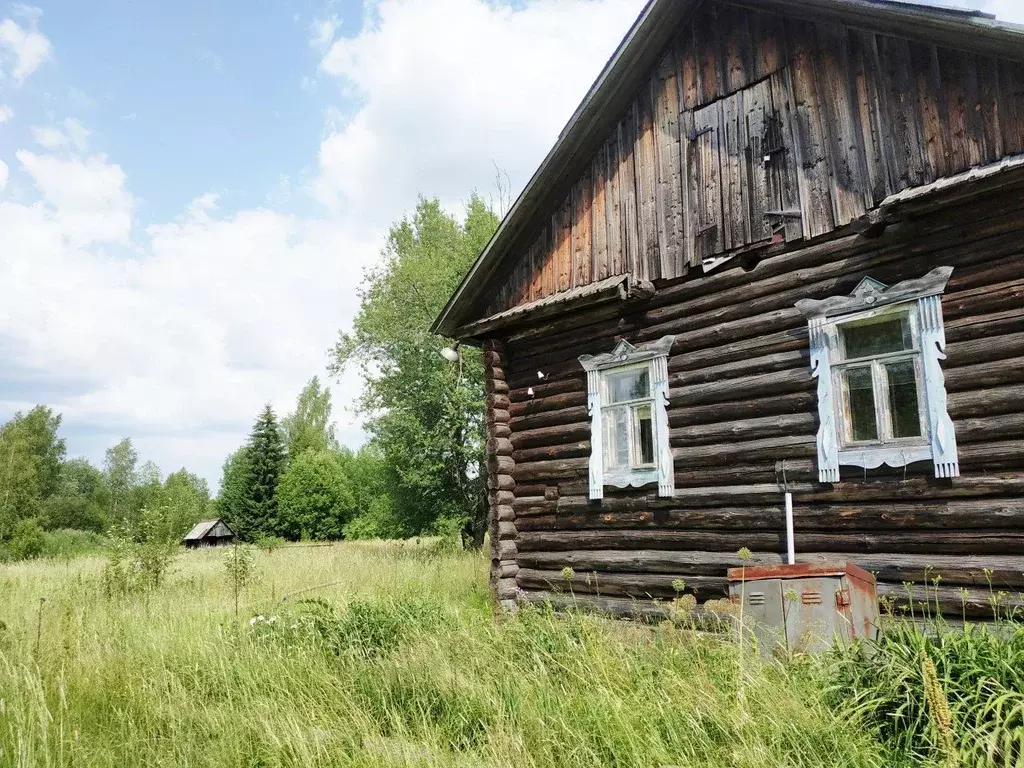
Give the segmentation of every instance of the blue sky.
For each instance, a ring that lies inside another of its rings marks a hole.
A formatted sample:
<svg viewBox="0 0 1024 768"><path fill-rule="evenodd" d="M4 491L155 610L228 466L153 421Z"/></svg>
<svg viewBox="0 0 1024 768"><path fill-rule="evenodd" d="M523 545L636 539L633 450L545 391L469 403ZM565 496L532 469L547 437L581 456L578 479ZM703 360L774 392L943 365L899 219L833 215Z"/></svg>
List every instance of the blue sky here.
<svg viewBox="0 0 1024 768"><path fill-rule="evenodd" d="M26 139L25 129L64 114L74 114L93 130L95 147L113 155L131 180L140 225L173 218L195 195L196 188L222 190L223 203L238 207L263 205L285 178L296 179L313 171L315 160L309 149L316 146L323 129L322 113L328 105L349 111L359 95L344 99L338 88L317 89L314 79L322 52L310 45L311 25L326 12L322 4L307 2L127 2L123 0L104 0L95 3L63 2L47 4L38 25L55 48L53 65L42 68L10 101L21 119L11 132L15 141ZM355 31L361 26L362 10L357 2L331 8Z"/></svg>
<svg viewBox="0 0 1024 768"><path fill-rule="evenodd" d="M388 226L414 207L418 194L437 196L455 213L473 191L493 192L495 163L506 171L515 189L524 183L641 7L642 0L380 0L369 3L265 0L258 2L49 2L33 6L0 2L0 283L14 287L0 304L0 420L42 401L63 413L69 452L100 463L105 449L126 435L167 473L185 465L216 484L225 455L243 442L263 402L284 414L311 375L325 375L328 348L357 312L360 275L377 260ZM333 384L341 438L354 446L363 439L358 417L348 408L362 387L354 373Z"/></svg>
<svg viewBox="0 0 1024 768"><path fill-rule="evenodd" d="M376 261L388 226L414 207L419 194L438 197L456 213L473 190L493 193L495 165L506 171L514 191L524 184L643 4L643 0L429 0L200 2L196 0L65 0L33 6L0 2L0 285L0 420L43 401L63 413L69 452L101 462L105 449L126 435L167 473L185 466L217 483L224 456L243 442L263 402L284 414L311 375L325 375L327 350L357 312L360 275ZM348 408L361 389L357 375L333 383L341 439L354 446L363 439L358 417ZM974 3L1009 20L1024 22L1022 0Z"/></svg>

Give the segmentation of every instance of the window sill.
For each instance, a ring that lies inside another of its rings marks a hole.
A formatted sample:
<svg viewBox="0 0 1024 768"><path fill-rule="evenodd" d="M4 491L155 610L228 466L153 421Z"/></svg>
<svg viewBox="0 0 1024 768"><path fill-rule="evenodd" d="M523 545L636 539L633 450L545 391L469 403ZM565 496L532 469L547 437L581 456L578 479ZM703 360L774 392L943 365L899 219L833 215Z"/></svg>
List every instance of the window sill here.
<svg viewBox="0 0 1024 768"><path fill-rule="evenodd" d="M637 488L651 484L658 484L659 480L659 473L657 469L651 469L649 470L635 470L628 472L624 472L614 473L606 471L603 483L604 486L609 486L617 488L635 487Z"/></svg>
<svg viewBox="0 0 1024 768"><path fill-rule="evenodd" d="M892 445L858 448L851 448L838 451L839 465L862 467L866 469L874 469L884 464L890 467L903 467L918 461L932 461L933 457L931 445L911 445L905 446Z"/></svg>

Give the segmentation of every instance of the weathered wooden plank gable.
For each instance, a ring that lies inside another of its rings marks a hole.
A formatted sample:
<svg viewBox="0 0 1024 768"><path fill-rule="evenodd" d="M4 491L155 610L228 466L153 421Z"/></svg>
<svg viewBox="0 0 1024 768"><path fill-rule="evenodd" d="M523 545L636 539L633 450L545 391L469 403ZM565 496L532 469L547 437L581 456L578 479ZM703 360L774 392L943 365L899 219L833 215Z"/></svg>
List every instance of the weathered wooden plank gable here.
<svg viewBox="0 0 1024 768"><path fill-rule="evenodd" d="M882 35L876 37L879 54L883 67L883 95L884 113L892 140L887 145L887 160L889 167L890 189L902 189L925 184L924 153L922 131L917 109L918 95L918 83L912 67L909 43L905 40Z"/></svg>
<svg viewBox="0 0 1024 768"><path fill-rule="evenodd" d="M723 251L725 246L721 188L723 183L721 166L722 120L722 106L719 101L692 113L693 127L687 139L687 157L689 196L689 217L692 227L691 237L697 262Z"/></svg>
<svg viewBox="0 0 1024 768"><path fill-rule="evenodd" d="M685 273L683 246L685 238L685 217L683 206L682 162L679 123L679 90L676 51L674 45L659 64L654 83L655 131L655 145L657 172L657 185L656 189L660 270L661 276L667 278L678 277Z"/></svg>
<svg viewBox="0 0 1024 768"><path fill-rule="evenodd" d="M611 275L625 274L627 270L623 241L622 208L621 201L620 178L621 168L618 136L615 130L606 144L607 160L608 187L606 193L607 227L607 236L610 266L609 271Z"/></svg>
<svg viewBox="0 0 1024 768"><path fill-rule="evenodd" d="M819 24L813 29L817 44L815 51L819 97L822 107L822 122L827 141L834 219L837 226L843 225L863 215L873 204L865 152L865 141L862 135L853 69L850 59L849 29L838 25Z"/></svg>
<svg viewBox="0 0 1024 768"><path fill-rule="evenodd" d="M854 84L860 122L860 135L864 143L864 155L871 206L877 205L896 189L890 183L886 155L886 146L892 143L892 137L887 133L888 121L885 115L881 85L882 74L879 59L876 34L854 30L849 33L849 58Z"/></svg>
<svg viewBox="0 0 1024 768"><path fill-rule="evenodd" d="M573 288L589 284L592 280L593 253L592 248L592 195L593 191L591 173L589 169L573 187L572 227L573 231L573 255L571 281Z"/></svg>
<svg viewBox="0 0 1024 768"><path fill-rule="evenodd" d="M1004 149L1003 155L1024 154L1024 64L1016 62L1009 62L1001 60L999 64L999 92L1000 128Z"/></svg>
<svg viewBox="0 0 1024 768"><path fill-rule="evenodd" d="M565 291L572 287L572 226L573 200L571 191L560 206L555 215L554 230L556 241L554 258L556 279L556 292Z"/></svg>
<svg viewBox="0 0 1024 768"><path fill-rule="evenodd" d="M798 240L803 234L803 218L801 213L801 196L798 169L801 162L801 150L797 142L794 124L794 111L790 73L788 67L772 75L768 81L770 89L772 110L771 122L767 132L769 145L764 151L769 163L769 203L775 203L777 199L780 205L776 210L784 212L795 211L797 216L784 215L772 217L773 229L783 230L786 241Z"/></svg>
<svg viewBox="0 0 1024 768"><path fill-rule="evenodd" d="M944 110L941 75L939 71L938 54L935 46L913 42L909 44L912 66L917 80L918 110L919 124L922 130L924 141L925 178L930 179L940 178L948 174L951 167L949 163L944 120Z"/></svg>
<svg viewBox="0 0 1024 768"><path fill-rule="evenodd" d="M691 267L773 239L815 238L851 223L893 193L1024 151L1024 64L825 22L813 22L714 0L705 0L689 24L681 28L631 103L534 238L524 237L519 258L510 263L487 306L492 313L618 274L631 273L640 279L661 280L679 278Z"/></svg>
<svg viewBox="0 0 1024 768"><path fill-rule="evenodd" d="M662 277L660 254L658 238L658 219L656 193L657 181L657 168L653 94L653 83L649 83L647 87L642 89L636 103L637 131L634 148L637 201L639 220L639 246L637 275L643 279L657 280Z"/></svg>
<svg viewBox="0 0 1024 768"><path fill-rule="evenodd" d="M608 183L608 166L607 145L603 145L596 153L592 165L592 231L594 280L599 281L608 277L610 268L608 234L608 205L606 194Z"/></svg>
<svg viewBox="0 0 1024 768"><path fill-rule="evenodd" d="M982 122L983 144L983 152L987 162L993 162L1005 155L999 120L1000 115L999 104L999 61L993 57L979 56L977 66L978 90L978 111Z"/></svg>
<svg viewBox="0 0 1024 768"><path fill-rule="evenodd" d="M634 274L640 273L639 261L640 243L639 222L635 168L636 122L635 108L631 107L618 125L618 156L619 164L618 179L620 199L620 223L622 227L621 237L624 254L624 270Z"/></svg>
<svg viewBox="0 0 1024 768"><path fill-rule="evenodd" d="M792 44L792 56L789 69L795 115L795 141L800 153L798 166L804 234L809 239L830 232L835 226L835 210L832 198L832 181L829 174L828 142L819 95L813 46L814 34L812 25L805 22L789 22L787 26L788 37Z"/></svg>

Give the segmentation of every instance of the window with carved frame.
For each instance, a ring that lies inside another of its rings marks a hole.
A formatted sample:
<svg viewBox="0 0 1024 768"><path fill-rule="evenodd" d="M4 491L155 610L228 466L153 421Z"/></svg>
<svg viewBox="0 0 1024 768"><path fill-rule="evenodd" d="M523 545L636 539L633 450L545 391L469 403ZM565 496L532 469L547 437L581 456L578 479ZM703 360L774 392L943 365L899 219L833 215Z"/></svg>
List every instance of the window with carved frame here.
<svg viewBox="0 0 1024 768"><path fill-rule="evenodd" d="M945 341L940 298L953 268L942 266L917 279L908 280L890 287L866 277L849 296L838 296L820 300L801 300L796 306L808 317L813 375L818 379L819 430L817 437L819 479L823 482L838 482L840 465L874 468L885 464L896 468L919 461L932 460L937 478L959 476L955 431L947 410L947 400L940 361L945 358Z"/></svg>
<svg viewBox="0 0 1024 768"><path fill-rule="evenodd" d="M669 441L667 409L667 358L675 337L667 336L657 342L636 347L625 341L619 342L612 352L596 356L586 355L579 358L588 376L588 405L591 421L590 499L602 499L604 486L637 487L657 483L660 495L671 496L674 492L673 462Z"/></svg>

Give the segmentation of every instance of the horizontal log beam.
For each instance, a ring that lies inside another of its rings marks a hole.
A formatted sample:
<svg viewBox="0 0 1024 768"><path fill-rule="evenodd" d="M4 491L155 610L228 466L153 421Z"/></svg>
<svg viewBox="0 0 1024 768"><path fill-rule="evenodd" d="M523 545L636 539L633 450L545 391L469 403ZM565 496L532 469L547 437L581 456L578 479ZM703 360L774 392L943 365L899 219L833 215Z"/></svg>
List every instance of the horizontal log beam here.
<svg viewBox="0 0 1024 768"><path fill-rule="evenodd" d="M679 577L667 574L605 573L577 573L567 580L562 572L539 570L521 567L516 576L519 586L525 589L538 589L556 592L571 592L577 594L604 595L625 597L672 598L678 596L673 584ZM719 577L693 576L686 580L686 592L695 595L699 601L722 597L728 594L727 580L723 574Z"/></svg>
<svg viewBox="0 0 1024 768"><path fill-rule="evenodd" d="M923 500L918 503L808 504L794 500L794 521L799 532L919 530L961 528L1006 530L1015 529L1024 532L1024 499L1018 498ZM705 508L660 508L636 498L634 508L611 511L605 508L571 507L565 498L560 498L557 513L527 514L536 508L517 510L517 525L520 531L548 531L625 529L776 531L784 526L784 510L781 504L770 506L717 506Z"/></svg>
<svg viewBox="0 0 1024 768"><path fill-rule="evenodd" d="M1003 590L1024 588L1024 567L1019 558L1003 556L913 555L898 553L860 554L853 556L837 552L801 553L797 555L797 563L829 563L850 561L873 574L881 581L899 584L907 582L971 586ZM575 572L672 574L685 580L689 576L709 576L724 577L730 568L759 565L780 565L785 561L780 554L772 552L754 552L746 562L735 553L721 552L646 550L623 551L613 550L580 550L559 552L520 552L519 559L520 567L559 573L563 567L571 567Z"/></svg>
<svg viewBox="0 0 1024 768"><path fill-rule="evenodd" d="M523 551L553 551L587 549L651 549L735 552L743 545L754 551L785 552L785 534L781 531L747 531L740 535L734 530L678 531L680 530L520 531L515 544ZM862 553L900 552L911 554L947 554L1024 555L1024 532L1017 530L961 530L949 529L924 531L848 532L818 533L797 530L795 538L797 551L822 551L845 552L851 555Z"/></svg>

